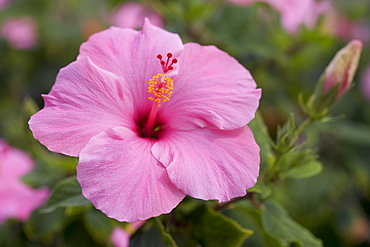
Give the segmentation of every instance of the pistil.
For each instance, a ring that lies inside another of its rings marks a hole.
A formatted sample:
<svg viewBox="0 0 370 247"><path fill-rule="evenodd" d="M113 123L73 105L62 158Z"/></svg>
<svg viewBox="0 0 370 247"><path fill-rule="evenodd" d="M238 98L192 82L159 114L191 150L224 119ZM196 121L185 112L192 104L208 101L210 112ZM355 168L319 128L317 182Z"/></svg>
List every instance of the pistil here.
<svg viewBox="0 0 370 247"><path fill-rule="evenodd" d="M166 73L171 70L173 70L173 64L178 63L176 58L171 59L173 54L168 53L166 62L162 60L162 55L157 55L157 57L160 61L161 66L163 74L159 73L151 78L148 84L148 92L153 94L153 96L147 98L152 101L153 101L153 105L146 124L144 131L147 136L153 136L155 129L155 122L159 107L161 106L161 102L165 102L170 100L170 97L172 93L173 87L173 81Z"/></svg>

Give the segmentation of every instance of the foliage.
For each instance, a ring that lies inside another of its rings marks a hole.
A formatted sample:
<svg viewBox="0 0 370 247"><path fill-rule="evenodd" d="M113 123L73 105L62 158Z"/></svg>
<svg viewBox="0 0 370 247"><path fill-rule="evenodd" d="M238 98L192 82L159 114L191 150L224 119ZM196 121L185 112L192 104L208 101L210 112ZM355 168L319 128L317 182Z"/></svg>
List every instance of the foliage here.
<svg viewBox="0 0 370 247"><path fill-rule="evenodd" d="M167 30L179 33L184 42L197 42L203 45L215 45L232 55L251 72L263 94L256 118L249 124L261 149L261 169L257 184L249 190L247 196L222 203L212 201L206 202L187 197L172 213L149 220L135 232L131 232L131 246L259 246L263 247L286 246L364 246L370 242L369 235L370 161L370 118L369 103L361 92L359 74L355 76L353 88L337 102L330 111L314 120L305 114L304 104L313 92L316 83L334 54L348 42L327 31L323 18L312 30L303 26L297 34L289 34L281 27L279 14L265 3L259 3L246 7L236 6L220 0L211 1L201 0L179 1L157 0L145 2L162 15ZM0 15L0 24L11 17L29 16L35 19L38 25L39 44L28 50L15 50L4 40L0 39L0 136L16 147L27 151L36 162L35 170L23 177L23 181L35 188L47 186L52 190L51 198L25 222L9 220L0 226L0 246L112 246L110 235L114 226L128 229L128 225L109 218L96 209L83 195L75 176L76 159L50 152L34 139L28 128L27 121L44 104L40 95L47 93L53 85L58 70L77 58L79 45L92 34L109 26L106 17L120 1L116 0L98 1L85 0L77 1L13 0ZM347 1L337 1L338 8L351 19L369 21L370 2L358 0L348 7ZM370 61L369 43L365 43L359 67L360 73Z"/></svg>

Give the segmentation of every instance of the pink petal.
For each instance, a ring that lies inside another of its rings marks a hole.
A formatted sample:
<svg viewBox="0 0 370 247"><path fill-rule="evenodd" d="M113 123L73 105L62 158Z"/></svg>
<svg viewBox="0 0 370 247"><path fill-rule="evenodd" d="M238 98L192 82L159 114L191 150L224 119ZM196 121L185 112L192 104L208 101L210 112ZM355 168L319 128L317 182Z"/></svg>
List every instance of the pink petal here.
<svg viewBox="0 0 370 247"><path fill-rule="evenodd" d="M153 144L154 140L139 137L133 132L125 128L118 127L106 131L91 139L84 149L80 152L80 162L77 168L77 178L81 186L84 196L88 199L100 210L108 216L121 221L134 222L138 220L146 219L170 212L184 197L184 193L177 189L169 180L165 169L153 156L150 151Z"/></svg>
<svg viewBox="0 0 370 247"><path fill-rule="evenodd" d="M111 24L123 28L132 28L134 29L143 27L145 17L147 17L154 25L159 27L163 27L163 22L161 16L157 13L151 8L142 4L137 2L133 2L129 1L118 5L115 10L111 15Z"/></svg>
<svg viewBox="0 0 370 247"><path fill-rule="evenodd" d="M255 141L252 133L249 128L246 126L239 129L230 131L214 130L206 128L189 131L167 130L152 148L152 153L161 163L167 167L167 171L171 181L180 189L189 195L193 197L207 200L212 199L216 199L221 202L230 200L231 198L245 195L247 189L253 186L256 182L259 172L259 148Z"/></svg>
<svg viewBox="0 0 370 247"><path fill-rule="evenodd" d="M169 102L165 102L158 112L158 117L164 119L167 125L170 125L175 128L184 130L213 125L221 129L234 129L239 128L245 125L254 118L254 115L259 103L259 99L261 95L261 90L256 88L256 84L248 71L233 58L226 53L213 46L203 46L193 43L189 43L184 46L184 50L179 59L179 70L177 75L172 77L174 84L174 88L173 93Z"/></svg>
<svg viewBox="0 0 370 247"><path fill-rule="evenodd" d="M85 57L69 65L61 70L51 91L48 95L43 95L45 102L45 107L33 116L29 122L30 127L36 139L49 148L51 151L63 153L68 155L77 156L81 150L92 137L102 132L111 127L122 126L134 128L135 124L133 118L133 113L131 96L124 87L125 84L123 79L94 65L89 59Z"/></svg>
<svg viewBox="0 0 370 247"><path fill-rule="evenodd" d="M21 177L31 170L33 166L33 162L27 154L17 149L10 146L1 139L0 140L0 224L5 220L9 218L15 218L21 220L26 220L34 209L41 205L47 198L49 193L47 189L40 189L36 190L28 186L21 181Z"/></svg>
<svg viewBox="0 0 370 247"><path fill-rule="evenodd" d="M9 183L3 187L2 185L0 188L0 224L6 219L10 218L14 218L23 221L27 220L32 212L34 210L47 200L49 193L48 189L44 188L35 190L19 181L14 181L11 183Z"/></svg>
<svg viewBox="0 0 370 247"><path fill-rule="evenodd" d="M128 247L130 242L130 234L120 227L115 227L112 232L110 236L110 239L114 246L117 247Z"/></svg>
<svg viewBox="0 0 370 247"><path fill-rule="evenodd" d="M32 170L33 166L33 162L31 158L24 152L10 146L4 141L0 138L0 188L2 184L6 184L10 181L18 181L24 175Z"/></svg>
<svg viewBox="0 0 370 247"><path fill-rule="evenodd" d="M152 102L147 99L148 97L147 89L149 80L154 76L162 72L160 63L156 56L160 54L164 55L170 52L176 56L180 53L183 48L182 42L178 35L168 32L153 25L146 19L144 26L142 31L138 32L131 29L124 29L113 27L91 36L89 40L81 45L79 58L87 56L98 66L103 69L122 77L127 81L127 86L132 94L135 108L139 108L143 111L149 112Z"/></svg>

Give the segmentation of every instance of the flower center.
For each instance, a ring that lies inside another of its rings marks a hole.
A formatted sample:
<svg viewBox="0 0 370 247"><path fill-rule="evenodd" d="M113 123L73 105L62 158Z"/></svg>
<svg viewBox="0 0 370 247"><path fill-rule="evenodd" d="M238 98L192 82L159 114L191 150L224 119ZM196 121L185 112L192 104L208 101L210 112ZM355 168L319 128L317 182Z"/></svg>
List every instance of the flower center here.
<svg viewBox="0 0 370 247"><path fill-rule="evenodd" d="M153 105L146 124L144 128L143 133L145 137L154 137L154 132L158 130L158 125L155 129L155 122L158 110L161 104L159 103L169 101L172 93L173 87L173 81L166 73L171 70L173 70L173 65L178 62L176 58L172 58L173 55L171 53L167 53L167 58L166 62L161 58L163 58L161 54L158 54L157 57L159 59L162 70L163 73L159 73L151 78L148 84L148 93L152 93L154 95L147 98L152 101L153 101Z"/></svg>

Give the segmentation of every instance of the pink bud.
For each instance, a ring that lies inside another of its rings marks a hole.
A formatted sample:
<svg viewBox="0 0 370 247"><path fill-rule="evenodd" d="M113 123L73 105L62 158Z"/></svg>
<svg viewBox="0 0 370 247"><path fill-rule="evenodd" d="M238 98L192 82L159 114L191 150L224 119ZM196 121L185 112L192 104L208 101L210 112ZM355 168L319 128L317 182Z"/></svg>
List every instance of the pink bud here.
<svg viewBox="0 0 370 247"><path fill-rule="evenodd" d="M325 93L331 89L334 85L340 84L337 95L337 98L341 97L350 87L354 76L357 69L360 56L363 45L361 41L357 40L351 40L345 47L338 51L328 66L325 71L325 77L323 89L323 93Z"/></svg>

